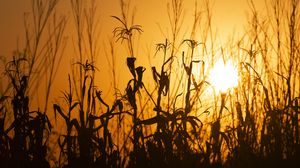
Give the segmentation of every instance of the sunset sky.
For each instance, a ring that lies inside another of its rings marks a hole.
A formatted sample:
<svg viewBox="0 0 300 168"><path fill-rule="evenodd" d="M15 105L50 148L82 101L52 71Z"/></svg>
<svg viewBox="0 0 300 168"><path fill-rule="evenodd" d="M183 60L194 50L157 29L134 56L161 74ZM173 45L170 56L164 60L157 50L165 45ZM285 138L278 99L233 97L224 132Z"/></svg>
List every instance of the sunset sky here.
<svg viewBox="0 0 300 168"><path fill-rule="evenodd" d="M136 10L134 23L142 26L143 32L140 38L141 43L138 46L139 49L137 55L142 55L139 60L147 69L154 62L148 63L147 54L153 56L155 49L155 44L162 42L169 36L170 25L168 20L167 5L168 0L131 0L131 10ZM30 14L31 10L30 5L31 0L0 0L0 55L8 59L17 48L22 49L24 37L24 13ZM220 44L225 43L227 39L233 35L240 36L244 27L247 22L247 15L249 8L249 0L213 0L209 1L212 8L212 27L217 35L217 40ZM120 9L119 0L96 0L97 4L97 19L99 19L98 31L100 32L100 37L98 43L101 53L109 52L108 43L113 37L112 30L120 24L110 16L120 16ZM68 40L66 49L62 61L63 66L60 66L58 75L54 85L59 87L54 87L54 97L58 97L59 92L66 88L67 80L67 76L70 71L67 65L70 65L74 53L72 53L74 44L74 29L72 11L70 7L70 1L66 0L61 0L58 6L57 13L66 16L68 21L65 34ZM101 82L98 84L103 91L107 93L111 87L111 83L110 72L105 54L100 54L97 58L101 65L99 78ZM195 0L187 0L183 2L184 21L182 27L184 31L190 29L193 16ZM121 58L117 61L117 66L123 66L126 72L125 59L128 56L118 51L118 45L116 54ZM264 8L265 2L260 0L253 0L259 11ZM117 69L118 78L123 70L123 69ZM200 9L203 1L199 1L198 5ZM183 35L182 39L190 37Z"/></svg>
<svg viewBox="0 0 300 168"><path fill-rule="evenodd" d="M30 0L1 0L0 5L0 19L1 23L0 32L1 41L0 42L0 55L10 55L17 45L17 40L23 37L24 29L24 13L30 12ZM214 26L222 36L227 36L238 30L242 29L247 19L248 0L211 0L212 5L213 21ZM163 22L168 21L167 18L166 6L167 0L131 0L132 6L136 8L136 23L141 25L147 29L143 32L146 34L151 34L151 31L156 32L158 28L157 24L166 24ZM101 14L100 22L101 24L102 34L105 37L110 36L112 31L110 28L114 27L111 15L119 15L120 11L119 0L96 0L98 2L98 9ZM190 12L194 10L194 0L184 1L184 11L190 14L186 14L185 18L191 17ZM59 5L64 14L68 15L71 14L70 3L68 0L62 0ZM262 9L266 2L259 0L254 0L255 3L258 9ZM153 39L154 42L161 39ZM20 39L20 43L22 43Z"/></svg>

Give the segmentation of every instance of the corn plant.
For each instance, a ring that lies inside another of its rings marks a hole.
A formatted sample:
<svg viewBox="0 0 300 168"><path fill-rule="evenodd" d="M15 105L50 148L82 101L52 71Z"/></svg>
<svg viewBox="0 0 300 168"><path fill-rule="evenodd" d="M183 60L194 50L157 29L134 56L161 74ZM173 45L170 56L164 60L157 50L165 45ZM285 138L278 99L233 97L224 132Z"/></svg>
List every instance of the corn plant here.
<svg viewBox="0 0 300 168"><path fill-rule="evenodd" d="M122 114L123 103L118 99L113 105L111 109L104 101L101 95L101 91L98 90L92 85L94 80L89 72L94 72L94 66L86 62L86 64L79 64L82 66L84 73L84 78L81 91L82 95L81 100L74 101L71 80L69 76L69 91L64 93L64 98L68 105L67 111L65 110L58 104L53 105L55 117L58 114L63 118L68 132L60 137L58 142L61 149L61 153L67 156L68 163L66 164L70 167L78 167L86 165L91 166L99 165L115 167L116 166L122 166L117 164L119 157L118 151L114 150L114 146L109 128L109 121L113 116ZM97 111L95 111L97 104L100 105L100 104L104 105L107 109L103 114L97 116ZM72 117L72 114L77 112L79 117ZM120 112L115 113L117 106ZM101 129L103 134L99 135Z"/></svg>
<svg viewBox="0 0 300 168"><path fill-rule="evenodd" d="M3 118L1 118L1 138L3 138L2 152L6 155L6 159L7 166L11 165L14 167L28 167L40 165L44 167L49 167L49 163L46 159L47 151L47 143L52 127L48 118L46 114L42 112L38 111L30 111L29 107L28 84L28 74L27 70L29 63L24 54L19 53L19 55L15 55L12 61L8 62L6 66L6 74L10 80L11 84L13 88L13 96L11 101L11 105L13 109L13 120L10 124L6 129L4 124L7 113L5 110ZM0 111L4 110L4 106L2 106ZM4 101L5 97L3 97L1 101ZM8 135L10 134L14 135L11 137Z"/></svg>

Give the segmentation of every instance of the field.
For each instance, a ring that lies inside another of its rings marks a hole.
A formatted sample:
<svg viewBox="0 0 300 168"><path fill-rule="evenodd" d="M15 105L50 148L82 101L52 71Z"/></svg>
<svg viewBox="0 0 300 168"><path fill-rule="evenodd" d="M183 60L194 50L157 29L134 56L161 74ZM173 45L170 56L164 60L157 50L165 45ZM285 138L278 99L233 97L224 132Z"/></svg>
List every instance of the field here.
<svg viewBox="0 0 300 168"><path fill-rule="evenodd" d="M256 8L254 1L248 0L248 21L243 30L239 30L239 35L233 35L221 44L217 39L218 34L212 24L213 11L211 0L194 1L193 9L188 8L191 16L185 16L184 0L167 0L166 11L161 11L170 19L161 28L162 33L155 34L159 40L146 51L140 45L144 31L148 29L134 20L139 15L127 0L119 0L119 13L109 17L114 23L110 39L103 43L98 41L106 35L100 35L101 26L106 27L105 23L99 24L97 12L102 8L96 1L70 0L71 16L57 16L60 0L31 0L32 11L24 20L24 46L15 50L11 57L1 57L0 110L0 167L6 168L15 167L121 167L234 167L300 167L299 105L300 101L300 0L267 0L264 13ZM67 30L73 30L72 40L64 38ZM61 79L56 76L66 71L68 75ZM59 80L64 81L61 87L53 84ZM58 88L61 92L57 95L53 95L53 90ZM70 57L69 63L64 62L65 57ZM68 51L68 44L72 44L71 51ZM102 89L103 83L110 86ZM102 69L108 66L108 72Z"/></svg>

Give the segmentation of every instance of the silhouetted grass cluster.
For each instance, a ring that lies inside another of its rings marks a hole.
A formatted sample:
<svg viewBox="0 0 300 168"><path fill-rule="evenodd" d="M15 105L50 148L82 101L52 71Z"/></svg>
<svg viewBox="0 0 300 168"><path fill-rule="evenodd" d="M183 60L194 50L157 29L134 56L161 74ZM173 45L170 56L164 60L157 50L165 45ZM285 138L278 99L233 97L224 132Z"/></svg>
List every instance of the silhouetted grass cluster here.
<svg viewBox="0 0 300 168"><path fill-rule="evenodd" d="M130 76L124 91L115 90L115 101L109 103L104 100L101 90L95 86L95 81L97 68L94 64L97 55L94 18L95 4L83 16L80 1L71 0L77 35L78 61L73 65L72 74L68 76L68 89L62 93L62 101L53 104L52 114L39 111L31 111L29 105L31 99L29 89L36 79L32 74L35 64L39 59L39 54L45 54L52 58L52 67L44 73L50 74L46 102L50 93L51 84L54 78L55 64L59 59L56 52L40 52L39 45L35 42L34 53L29 45L24 52L15 53L12 61L6 63L5 71L9 81L9 89L0 96L0 167L93 167L239 167L296 167L300 165L299 119L300 61L299 10L300 5L298 0L290 0L285 7L280 0L272 0L268 18L261 18L253 3L250 3L251 14L245 35L236 42L232 40L227 47L232 57L237 60L239 73L239 86L224 93L211 92L210 95L204 93L213 87L208 80L208 72L217 57L211 25L211 15L208 0L204 4L207 16L200 16L196 9L190 39L179 39L180 25L182 18L182 0L171 0L169 8L169 16L171 21L172 37L156 45L156 55L162 53L163 57L161 64L151 68L153 86L147 87L145 77L148 68L137 65L136 48L134 44L135 37L143 32L142 25L130 25L126 13L126 5L121 1L122 17L112 16L121 26L117 26L113 31L116 42L125 42L130 55L125 59ZM63 20L54 30L55 38L51 34L49 41L55 40L54 48L58 51L63 30ZM196 32L202 17L208 22L200 26L206 27L202 32L200 43L196 39ZM201 100L206 96L210 96L213 101L207 106L203 105ZM57 1L49 0L49 19ZM43 30L43 25L36 25L40 32L35 39L39 42L39 37ZM41 1L36 0L36 8L46 8ZM53 131L53 127L62 127L62 132L57 133ZM201 68L199 74L193 73L196 65ZM83 35L87 36L88 44L84 44ZM59 151L58 157L51 154L55 150ZM49 121L48 116L54 114L54 120ZM43 14L37 13L40 18L47 20ZM229 59L226 55L222 54L223 60ZM82 28L86 22L86 32ZM206 55L210 59L203 59ZM200 53L200 58L196 54Z"/></svg>

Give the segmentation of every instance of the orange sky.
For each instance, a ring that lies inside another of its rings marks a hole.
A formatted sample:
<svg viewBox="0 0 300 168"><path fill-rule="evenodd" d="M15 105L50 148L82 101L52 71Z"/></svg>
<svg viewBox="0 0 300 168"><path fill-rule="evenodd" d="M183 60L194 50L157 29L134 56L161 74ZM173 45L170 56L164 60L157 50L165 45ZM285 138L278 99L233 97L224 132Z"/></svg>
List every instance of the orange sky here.
<svg viewBox="0 0 300 168"><path fill-rule="evenodd" d="M141 42L138 47L139 49L137 55L144 55L143 60L147 60L147 56L145 54L150 47L151 52L153 52L155 48L155 44L165 40L164 34L170 33L169 30L169 25L166 5L169 0L131 0L132 4L136 9L136 19L135 23L142 26L144 31L141 37ZM0 56L9 57L17 47L22 48L24 34L23 17L24 12L30 12L30 0L0 0ZM218 36L218 40L223 43L234 31L236 35L242 30L247 18L248 0L212 0L213 28L217 30ZM99 41L100 48L102 48L106 45L108 40L112 37L112 30L118 23L109 16L114 15L119 15L120 13L119 0L99 0L98 8L101 33L101 38ZM71 14L70 4L68 0L61 0L58 11L68 16L69 21L65 35L69 38L68 44L62 64L70 64L71 53L74 40L71 33L75 31L71 24L72 17ZM54 93L57 94L66 88L67 75L70 71L66 69L66 66L61 66L58 78L54 84L60 88L55 88ZM185 17L185 21L183 25L184 30L190 28L188 22L191 21L192 15L194 8L194 0L183 0ZM108 90L111 85L108 66L102 62L103 67L100 67L100 77L101 81L100 88L103 90ZM125 63L126 55L123 55L117 64L126 68ZM259 9L263 9L264 1L258 0L253 0ZM106 58L103 53L98 60L105 62ZM142 62L145 67L149 66L149 62ZM158 25L161 27L164 32L161 32ZM123 69L119 69L119 74ZM2 71L3 67L0 68Z"/></svg>
<svg viewBox="0 0 300 168"><path fill-rule="evenodd" d="M1 22L0 31L0 55L9 55L16 47L18 38L19 40L23 35L23 16L24 12L30 12L30 0L0 0L0 24ZM248 5L247 0L210 0L213 5L213 20L215 26L221 34L231 34L234 30L242 28L242 27L245 22ZM137 7L137 18L142 26L147 29L153 28L157 29L156 23L164 24L162 20L166 21L167 19L166 4L167 0L132 0L132 6ZM101 21L107 23L112 23L110 15L119 15L119 0L99 0L99 5L98 7L101 12ZM71 13L68 0L64 0L60 2L61 9L64 9L64 13L69 14ZM184 3L185 12L187 13L193 9L194 0L185 0ZM264 6L264 1L260 0L254 0L255 3L259 10ZM102 24L102 34L110 34L111 30L106 29L105 27L111 27L111 25L107 26ZM151 29L149 32L145 31L145 33L150 33ZM186 17L190 17L186 13Z"/></svg>

